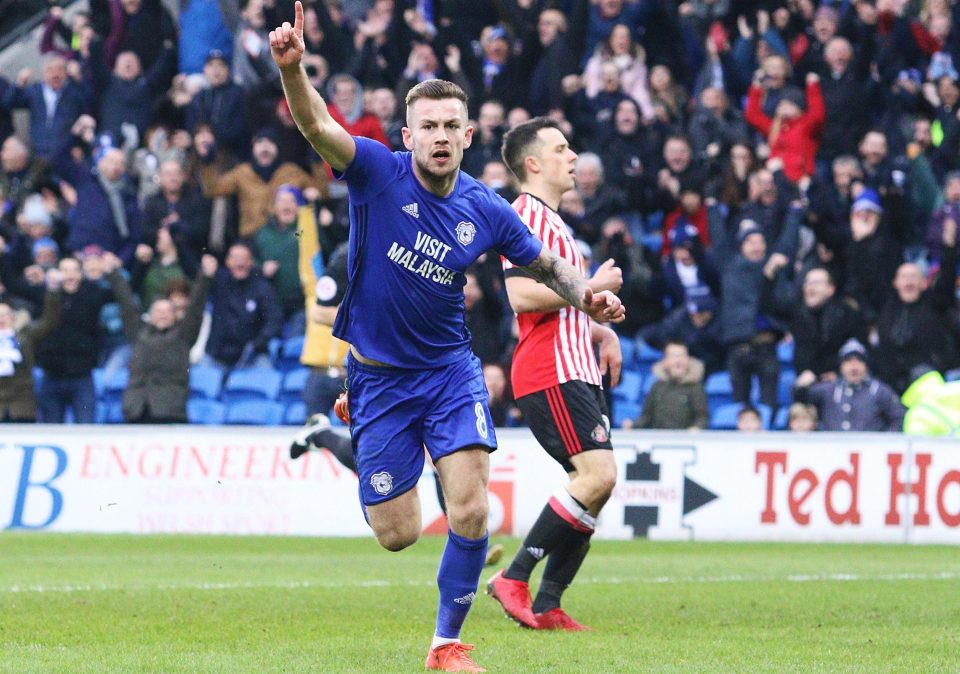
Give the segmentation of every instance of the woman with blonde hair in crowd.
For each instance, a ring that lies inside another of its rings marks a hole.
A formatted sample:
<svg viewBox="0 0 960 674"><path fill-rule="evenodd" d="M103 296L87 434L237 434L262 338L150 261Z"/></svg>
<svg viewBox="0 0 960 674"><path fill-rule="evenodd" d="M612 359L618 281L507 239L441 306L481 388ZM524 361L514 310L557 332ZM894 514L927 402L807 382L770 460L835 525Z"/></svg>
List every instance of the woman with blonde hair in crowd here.
<svg viewBox="0 0 960 674"><path fill-rule="evenodd" d="M651 102L655 109L659 107L665 112L665 116L661 117L661 121L672 124L685 123L686 109L689 97L684 88L674 80L673 74L666 65L656 65L650 70L649 85Z"/></svg>
<svg viewBox="0 0 960 674"><path fill-rule="evenodd" d="M646 52L640 44L634 41L629 27L623 24L616 24L607 39L600 43L594 53L587 62L583 76L583 82L587 98L593 98L600 92L602 85L602 65L609 62L617 66L620 72L622 90L639 105L644 120L648 121L653 119L654 111L647 85Z"/></svg>

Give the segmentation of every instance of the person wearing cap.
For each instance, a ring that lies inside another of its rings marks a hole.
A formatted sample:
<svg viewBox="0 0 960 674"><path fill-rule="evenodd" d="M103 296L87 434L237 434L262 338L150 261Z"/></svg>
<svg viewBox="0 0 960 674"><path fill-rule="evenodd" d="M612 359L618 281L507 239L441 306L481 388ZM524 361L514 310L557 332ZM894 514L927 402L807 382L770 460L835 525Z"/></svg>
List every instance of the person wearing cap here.
<svg viewBox="0 0 960 674"><path fill-rule="evenodd" d="M697 227L687 222L685 218L680 218L669 233L670 249L669 256L664 256L661 263L661 277L664 288L664 295L672 309L684 304L686 294L689 289L706 286L715 297L720 295L720 276L712 257L706 250Z"/></svg>
<svg viewBox="0 0 960 674"><path fill-rule="evenodd" d="M708 428L709 418L706 394L704 388L704 364L691 356L685 343L670 340L664 347L663 358L653 366L653 376L658 379L644 399L642 413L636 424L637 428L683 430L699 430Z"/></svg>
<svg viewBox="0 0 960 674"><path fill-rule="evenodd" d="M247 153L247 145L249 134L246 116L246 103L243 89L230 79L230 67L227 55L219 49L213 49L208 53L203 70L208 86L195 95L186 112L187 129L194 134L200 124L206 124L210 126L220 148L228 151L236 157L245 157Z"/></svg>
<svg viewBox="0 0 960 674"><path fill-rule="evenodd" d="M52 238L44 237L33 242L31 250L32 251L33 263L45 271L51 268L56 267L59 260L59 245Z"/></svg>
<svg viewBox="0 0 960 674"><path fill-rule="evenodd" d="M695 237L703 247L710 248L708 212L702 194L703 186L684 186L679 193L676 207L670 212L666 214L663 221L662 244L660 252L661 258L665 258L671 254L673 246L673 231L679 227L692 225L696 231ZM683 232L685 241L689 241L688 232Z"/></svg>
<svg viewBox="0 0 960 674"><path fill-rule="evenodd" d="M894 226L903 224L903 220L885 209L878 192L870 188L863 188L851 206L849 223L850 239L846 251L846 281L844 293L856 302L868 326L876 323L888 295L890 286L901 258L902 245L894 230Z"/></svg>
<svg viewBox="0 0 960 674"><path fill-rule="evenodd" d="M270 218L274 196L281 185L290 185L303 192L308 201L316 200L325 189L326 183L321 171L311 176L295 163L281 161L275 132L269 128L263 128L254 135L252 143L252 159L240 164L223 174L218 174L217 164L213 163L213 148L204 144L198 144L197 151L204 163L201 172L204 195L208 197L237 196L239 208L239 234L241 238L251 238Z"/></svg>
<svg viewBox="0 0 960 674"><path fill-rule="evenodd" d="M714 203L710 209L711 229L715 258L721 272L721 302L720 315L722 339L727 348L727 366L733 387L733 397L736 402L747 403L751 400L752 376L757 375L760 383L760 402L772 408L777 407L780 366L777 354L777 345L786 330L786 321L778 310L774 291L778 274L787 268L796 252L799 228L805 212L801 204L795 202L790 208L781 232L774 245L768 246L764 232L757 223L750 220L740 222L735 232L728 231L723 210Z"/></svg>
<svg viewBox="0 0 960 674"><path fill-rule="evenodd" d="M500 24L485 27L480 34L481 54L475 58L469 51L461 52L464 69L470 82L470 88L474 95L470 98L478 101L499 100L507 110L524 104L524 94L529 89L524 77L523 65L517 57L513 56L510 43L511 38L506 28Z"/></svg>
<svg viewBox="0 0 960 674"><path fill-rule="evenodd" d="M816 171L815 160L826 115L818 75L810 72L806 79L806 111L803 96L786 86L781 92L772 119L763 112L764 91L762 78L758 74L749 90L747 103L744 112L746 120L751 126L765 136L770 148L770 159L782 161L784 175L795 183L805 176L812 176Z"/></svg>
<svg viewBox="0 0 960 674"><path fill-rule="evenodd" d="M687 290L685 303L674 308L663 320L654 322L640 330L639 337L653 348L663 350L667 342L678 341L687 345L690 355L703 362L706 377L725 368L725 349L721 339L721 323L717 316L718 302L707 286L700 286Z"/></svg>
<svg viewBox="0 0 960 674"><path fill-rule="evenodd" d="M954 221L945 221L942 236L942 254L940 271L937 280L931 289L918 264L906 263L898 266L893 282L893 292L887 291L887 298L880 313L877 329L878 344L875 369L878 376L899 392L904 391L912 380L911 371L920 365L944 372L958 365L958 356L955 344L957 336L952 317L957 304L955 294L958 260L958 224Z"/></svg>
<svg viewBox="0 0 960 674"><path fill-rule="evenodd" d="M858 340L851 339L843 345L838 354L840 376L834 381L816 381L812 373L806 372L797 377L794 388L794 397L797 402L815 405L821 420L820 430L829 431L900 432L905 412L897 394L887 384L871 377L868 369L866 348Z"/></svg>
<svg viewBox="0 0 960 674"><path fill-rule="evenodd" d="M32 194L24 200L22 209L16 219L18 231L9 242L9 249L6 254L8 263L13 273L18 274L33 263L34 255L33 247L36 242L53 236L53 219L42 198L39 194Z"/></svg>

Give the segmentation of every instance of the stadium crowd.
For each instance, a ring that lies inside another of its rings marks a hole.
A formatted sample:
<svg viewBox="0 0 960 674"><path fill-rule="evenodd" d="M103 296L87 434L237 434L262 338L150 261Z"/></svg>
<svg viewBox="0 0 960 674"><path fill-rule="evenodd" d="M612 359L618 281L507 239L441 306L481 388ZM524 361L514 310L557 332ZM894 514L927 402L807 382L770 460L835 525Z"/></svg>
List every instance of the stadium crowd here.
<svg viewBox="0 0 960 674"><path fill-rule="evenodd" d="M904 412L898 396L923 372L960 367L957 284L960 209L960 5L947 0L490 0L321 0L305 3L306 73L349 132L402 150L403 100L412 85L435 76L454 81L468 93L476 131L462 167L512 202L517 192L499 152L503 132L534 115L557 119L579 153L576 190L564 195L560 212L595 268L610 259L623 270L625 380L611 395L616 425L661 428L900 430ZM129 372L121 417L128 422L186 421L193 388L188 367L225 374L238 368L273 367L302 342L299 416L330 409L343 377L344 348L316 321L314 297L333 301L342 290L348 223L346 191L303 139L288 110L266 37L269 29L292 17L293 3L280 0L180 0L176 18L156 0L91 0L89 13L51 8L41 41L42 67L0 82L0 421L65 421L119 420L119 413L97 412L102 379ZM517 334L496 256L488 255L466 276L466 319L484 367L496 424L523 423L510 397L509 363ZM23 108L30 114L26 138L14 135L13 113Z"/></svg>

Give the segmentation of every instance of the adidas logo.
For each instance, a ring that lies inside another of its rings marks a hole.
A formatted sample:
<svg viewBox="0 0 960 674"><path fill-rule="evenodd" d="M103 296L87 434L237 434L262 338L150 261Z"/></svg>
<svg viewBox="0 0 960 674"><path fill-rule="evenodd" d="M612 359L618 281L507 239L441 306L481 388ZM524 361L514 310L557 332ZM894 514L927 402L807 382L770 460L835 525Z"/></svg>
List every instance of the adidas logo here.
<svg viewBox="0 0 960 674"><path fill-rule="evenodd" d="M419 218L418 204L415 202L402 207L402 211L415 218Z"/></svg>
<svg viewBox="0 0 960 674"><path fill-rule="evenodd" d="M544 552L543 548L537 547L528 547L527 549L528 553L536 559L540 560L544 557Z"/></svg>
<svg viewBox="0 0 960 674"><path fill-rule="evenodd" d="M476 596L476 592L471 592L463 597L455 598L454 602L462 605L468 605L472 604Z"/></svg>

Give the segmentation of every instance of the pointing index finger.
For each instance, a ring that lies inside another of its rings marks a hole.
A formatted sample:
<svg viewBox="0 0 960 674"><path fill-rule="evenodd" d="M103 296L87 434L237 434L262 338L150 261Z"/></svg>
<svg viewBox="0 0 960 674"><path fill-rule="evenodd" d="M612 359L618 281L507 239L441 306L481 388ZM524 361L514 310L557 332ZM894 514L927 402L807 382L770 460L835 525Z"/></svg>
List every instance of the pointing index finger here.
<svg viewBox="0 0 960 674"><path fill-rule="evenodd" d="M295 17L294 30L297 36L302 36L303 32L303 7L301 2L298 0L295 4Z"/></svg>

